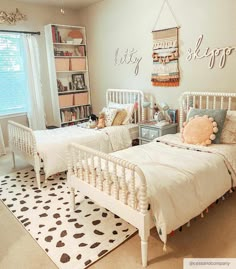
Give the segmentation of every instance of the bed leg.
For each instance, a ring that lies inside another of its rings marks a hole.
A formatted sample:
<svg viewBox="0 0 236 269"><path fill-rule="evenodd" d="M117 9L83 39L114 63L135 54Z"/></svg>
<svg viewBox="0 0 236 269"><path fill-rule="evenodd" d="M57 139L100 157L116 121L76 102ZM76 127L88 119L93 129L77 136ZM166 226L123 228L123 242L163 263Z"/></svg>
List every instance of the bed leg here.
<svg viewBox="0 0 236 269"><path fill-rule="evenodd" d="M73 212L75 209L75 189L73 188L71 188L70 192L71 190L71 205Z"/></svg>
<svg viewBox="0 0 236 269"><path fill-rule="evenodd" d="M150 230L148 228L144 228L144 230L139 230L139 235L141 239L141 249L142 265L143 267L147 267L148 253L148 239L150 234ZM145 226L148 227L150 226Z"/></svg>
<svg viewBox="0 0 236 269"><path fill-rule="evenodd" d="M36 177L37 185L40 190L40 170L36 169L35 168Z"/></svg>
<svg viewBox="0 0 236 269"><path fill-rule="evenodd" d="M141 240L141 249L142 261L142 265L143 267L147 267L147 262L148 246L148 240Z"/></svg>
<svg viewBox="0 0 236 269"><path fill-rule="evenodd" d="M15 165L15 156L14 151L12 151L12 155L13 167L13 168L17 167Z"/></svg>

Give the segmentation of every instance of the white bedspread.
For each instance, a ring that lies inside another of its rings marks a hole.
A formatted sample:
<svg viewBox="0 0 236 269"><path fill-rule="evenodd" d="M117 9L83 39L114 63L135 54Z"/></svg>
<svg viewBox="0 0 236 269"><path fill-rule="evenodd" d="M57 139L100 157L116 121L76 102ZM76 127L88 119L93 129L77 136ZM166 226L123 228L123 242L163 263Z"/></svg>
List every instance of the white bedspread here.
<svg viewBox="0 0 236 269"><path fill-rule="evenodd" d="M138 147L134 147L118 152L111 154L123 159L128 160L139 165L145 175L147 182L148 194L152 212L155 218L157 231L163 242L167 242L167 234L184 224L194 217L198 215L217 199L231 188L231 178L226 167L224 157L220 154L215 154L193 150L187 150L183 148L171 146L164 143L155 141Z"/></svg>
<svg viewBox="0 0 236 269"><path fill-rule="evenodd" d="M86 128L82 128L77 126L72 126L47 130L43 130L35 131L34 132L36 138L37 150L40 156L43 161L44 166L45 178L47 178L51 175L55 174L59 172L67 170L67 151L68 145L72 142L78 143L103 152L107 153L126 148L126 147L130 146L131 142L129 131L130 125L126 125L122 126L107 127L103 129L99 130Z"/></svg>
<svg viewBox="0 0 236 269"><path fill-rule="evenodd" d="M58 128L50 130L34 131L35 137L36 137L37 149L41 158L42 158L44 165L45 176L46 178L50 176L59 172L67 170L67 148L69 143L73 142L82 144L100 151L107 152L111 152L110 148L109 139L107 135L101 131L90 129L81 128L76 126L69 126L71 127Z"/></svg>

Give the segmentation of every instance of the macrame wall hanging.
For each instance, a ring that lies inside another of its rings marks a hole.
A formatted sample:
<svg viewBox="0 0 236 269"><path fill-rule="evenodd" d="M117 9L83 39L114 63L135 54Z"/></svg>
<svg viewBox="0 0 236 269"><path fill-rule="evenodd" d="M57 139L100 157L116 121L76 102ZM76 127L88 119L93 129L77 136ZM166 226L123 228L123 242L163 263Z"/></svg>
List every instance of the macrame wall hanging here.
<svg viewBox="0 0 236 269"><path fill-rule="evenodd" d="M179 86L180 77L178 63L179 54L178 39L178 30L179 28L173 12L170 5L169 6L168 0L164 0L156 21L152 32L153 36L153 52L152 56L153 60L152 84L154 86L171 87L175 86ZM155 30L156 27L165 5L166 4L172 15L176 24L176 27L170 28L165 29Z"/></svg>

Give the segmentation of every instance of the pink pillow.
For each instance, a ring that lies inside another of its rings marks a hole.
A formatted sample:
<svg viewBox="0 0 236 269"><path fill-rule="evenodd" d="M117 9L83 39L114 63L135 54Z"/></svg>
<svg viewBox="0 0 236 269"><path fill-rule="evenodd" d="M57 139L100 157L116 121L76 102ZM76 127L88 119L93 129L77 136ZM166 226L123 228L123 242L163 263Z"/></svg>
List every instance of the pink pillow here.
<svg viewBox="0 0 236 269"><path fill-rule="evenodd" d="M214 133L217 133L218 129L217 124L212 117L208 117L207 115L201 116L196 115L195 117L188 119L190 120L186 123L185 121L182 131L182 139L184 143L198 145L206 146L211 144L212 142L216 137Z"/></svg>

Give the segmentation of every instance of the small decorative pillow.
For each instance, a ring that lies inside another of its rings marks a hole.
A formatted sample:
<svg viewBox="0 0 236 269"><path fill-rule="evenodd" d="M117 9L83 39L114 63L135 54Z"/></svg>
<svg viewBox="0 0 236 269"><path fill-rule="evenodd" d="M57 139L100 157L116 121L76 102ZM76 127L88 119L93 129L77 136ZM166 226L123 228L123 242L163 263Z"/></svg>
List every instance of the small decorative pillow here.
<svg viewBox="0 0 236 269"><path fill-rule="evenodd" d="M208 115L200 116L196 115L194 118L190 118L188 123L184 123L184 126L182 130L182 139L184 143L191 144L206 146L211 144L212 142L216 137L215 133L219 132L218 131L217 124L212 117L208 117Z"/></svg>
<svg viewBox="0 0 236 269"><path fill-rule="evenodd" d="M103 112L105 113L105 126L107 127L112 126L112 123L115 118L116 115L118 110L117 109L104 107L102 111Z"/></svg>
<svg viewBox="0 0 236 269"><path fill-rule="evenodd" d="M235 144L236 142L236 111L227 111L226 119L224 125L221 136L221 143L228 144Z"/></svg>
<svg viewBox="0 0 236 269"><path fill-rule="evenodd" d="M225 109L199 109L191 108L187 116L187 120L188 122L189 118L193 117L196 115L202 116L207 115L210 117L214 118L214 121L217 123L218 131L216 135L216 139L213 142L213 143L218 144L220 144L220 138L221 134L224 124L227 110Z"/></svg>
<svg viewBox="0 0 236 269"><path fill-rule="evenodd" d="M131 123L132 119L132 117L134 110L134 104L131 103L127 104L121 104L113 102L109 102L108 107L111 108L115 108L121 110L121 109L125 109L127 113L127 115L122 124L127 124Z"/></svg>
<svg viewBox="0 0 236 269"><path fill-rule="evenodd" d="M123 109L124 110L118 111L112 124L112 126L114 126L121 125L126 117L127 115L127 111Z"/></svg>

